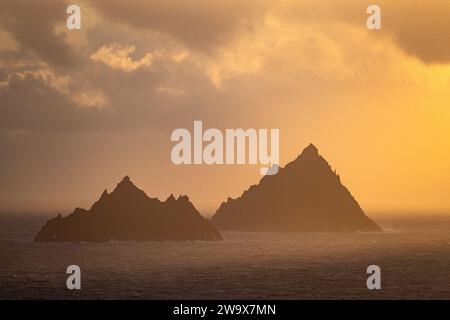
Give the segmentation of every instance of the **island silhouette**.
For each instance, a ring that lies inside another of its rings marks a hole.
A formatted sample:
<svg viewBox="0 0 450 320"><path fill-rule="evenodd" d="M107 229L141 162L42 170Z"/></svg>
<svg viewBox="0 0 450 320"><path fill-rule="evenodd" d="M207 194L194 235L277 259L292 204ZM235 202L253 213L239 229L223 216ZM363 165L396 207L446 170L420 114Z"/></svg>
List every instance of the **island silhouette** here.
<svg viewBox="0 0 450 320"><path fill-rule="evenodd" d="M368 231L381 231L380 227L365 215L362 209L346 187L342 185L339 177L324 158L320 155L315 145L311 144L305 148L298 158L279 170L278 174L264 176L257 185L253 185L237 199L229 199L220 206L212 218L212 222L221 230L232 231L298 232L345 232Z"/></svg>
<svg viewBox="0 0 450 320"><path fill-rule="evenodd" d="M217 229L227 231L296 232L336 232L381 231L380 227L365 215L358 203L345 186L341 183L340 178L318 151L311 143L295 160L279 170L278 174L264 176L258 185L253 185L237 199L229 199L220 206L210 221L201 216L187 196L180 196L176 198L172 195L165 201L148 197L146 193L135 186L127 175L110 194L105 190L98 201L93 204L90 210L77 208L65 218L59 215L45 224L35 238L35 242L72 242L89 241L96 242L113 240L126 241L177 241L194 240L219 241L224 239Z"/></svg>
<svg viewBox="0 0 450 320"><path fill-rule="evenodd" d="M35 238L35 242L78 242L82 241L99 242L112 240L127 241L179 241L194 240L217 241L223 240L221 235L214 226L197 211L187 196L181 196L176 199L172 194L164 203L156 198L149 198L146 193L135 186L127 175L116 187L113 192L109 193L105 190L98 201L93 204L90 210L77 208L74 212L66 217L59 215L45 224Z"/></svg>

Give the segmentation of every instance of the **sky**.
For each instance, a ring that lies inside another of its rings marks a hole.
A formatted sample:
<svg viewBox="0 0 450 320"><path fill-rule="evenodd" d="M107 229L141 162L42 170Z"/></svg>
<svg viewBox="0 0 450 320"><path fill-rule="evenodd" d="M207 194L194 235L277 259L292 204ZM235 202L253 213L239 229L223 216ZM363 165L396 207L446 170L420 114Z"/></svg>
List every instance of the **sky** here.
<svg viewBox="0 0 450 320"><path fill-rule="evenodd" d="M202 120L204 128L280 128L280 161L282 166L295 159L309 143L314 143L365 210L450 210L450 7L449 0L342 0L336 1L298 0L234 0L220 1L198 0L91 0L76 1L48 0L0 0L0 207L14 207L27 202L36 206L51 203L70 208L96 200L106 188L110 190L126 175L151 196L165 199L171 194L186 194L203 214L213 213L227 197L236 197L261 178L258 165L202 166L176 166L171 161L171 132L179 127L193 130L193 120ZM382 15L382 30L368 30L366 8L372 4L380 5ZM81 7L81 30L67 30L66 9L70 3Z"/></svg>

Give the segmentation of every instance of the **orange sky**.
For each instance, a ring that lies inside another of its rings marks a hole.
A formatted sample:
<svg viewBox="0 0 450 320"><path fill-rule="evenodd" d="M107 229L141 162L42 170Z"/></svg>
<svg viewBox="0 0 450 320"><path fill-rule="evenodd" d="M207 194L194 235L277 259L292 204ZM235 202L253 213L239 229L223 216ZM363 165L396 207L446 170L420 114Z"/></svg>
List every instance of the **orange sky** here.
<svg viewBox="0 0 450 320"><path fill-rule="evenodd" d="M125 174L150 195L165 198L172 193L189 195L194 204L204 213L214 211L228 196L235 197L260 179L258 166L174 166L170 160L170 133L177 128L192 128L193 120L202 120L206 128L280 128L281 165L290 162L312 141L337 172L364 210L450 210L450 19L450 2L446 0L415 1L411 0L377 1L382 10L382 30L368 31L365 26L366 7L374 1L347 0L339 1L284 0L215 1L127 1L111 0L79 1L82 11L82 31L65 30L65 1L33 1L3 1L0 6L0 194L2 203L32 201L67 203L73 206L97 198L105 188L111 189Z"/></svg>

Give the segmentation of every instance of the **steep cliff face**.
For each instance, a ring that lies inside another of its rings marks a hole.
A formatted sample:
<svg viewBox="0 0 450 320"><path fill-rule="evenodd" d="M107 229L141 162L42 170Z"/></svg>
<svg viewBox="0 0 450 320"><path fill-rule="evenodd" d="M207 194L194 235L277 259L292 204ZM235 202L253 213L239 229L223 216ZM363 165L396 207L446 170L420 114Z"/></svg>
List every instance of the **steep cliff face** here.
<svg viewBox="0 0 450 320"><path fill-rule="evenodd" d="M258 185L252 186L237 199L229 199L221 205L211 221L221 230L263 231L289 232L293 231L320 232L381 231L380 227L367 217L357 202L346 188L342 184L339 178L324 158L320 156L317 148L311 143L301 154L298 158L279 171L276 175L263 177Z"/></svg>
<svg viewBox="0 0 450 320"><path fill-rule="evenodd" d="M125 177L117 186L113 192L109 193L105 190L98 201L94 203L90 210L86 210L77 208L73 213L66 217L58 217L48 221L35 238L35 242L67 242L120 240L127 241L131 240L140 241L165 241L202 240L211 241L222 240L222 236L210 222L202 217L185 195L176 199L171 195L166 201L162 202L156 198L151 198L133 184L129 178Z"/></svg>

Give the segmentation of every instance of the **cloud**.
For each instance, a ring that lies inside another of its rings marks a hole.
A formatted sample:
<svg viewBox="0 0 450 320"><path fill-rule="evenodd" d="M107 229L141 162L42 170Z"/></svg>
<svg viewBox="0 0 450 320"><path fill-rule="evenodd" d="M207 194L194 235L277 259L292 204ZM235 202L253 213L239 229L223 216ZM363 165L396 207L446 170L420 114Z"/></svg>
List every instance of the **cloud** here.
<svg viewBox="0 0 450 320"><path fill-rule="evenodd" d="M51 69L41 69L36 71L27 71L10 73L5 80L0 81L0 133L22 132L88 132L105 130L112 122L112 118L105 122L108 117L99 110L109 104L109 100L102 92L81 82L76 82L71 76L63 76L56 74Z"/></svg>
<svg viewBox="0 0 450 320"><path fill-rule="evenodd" d="M153 0L146 1L134 0L125 1L117 0L93 0L89 3L95 8L108 20L125 24L138 29L142 32L156 30L160 32L169 34L184 43L191 48L202 50L208 50L212 48L218 43L224 42L236 32L249 27L248 22L253 22L263 16L269 7L270 1L264 0L248 0L244 1L236 0L223 1L195 0L191 1L177 0L169 0L165 1Z"/></svg>
<svg viewBox="0 0 450 320"><path fill-rule="evenodd" d="M107 106L111 104L108 98L102 93L93 89L89 89L87 90L83 90L76 92L71 93L72 98L74 102L78 105L82 107L87 107L102 108Z"/></svg>
<svg viewBox="0 0 450 320"><path fill-rule="evenodd" d="M147 67L151 65L153 60L153 53L147 53L139 60L134 60L129 56L134 53L136 50L135 46L123 46L116 44L112 44L103 46L93 54L91 55L91 59L97 62L101 62L110 67L121 70L130 72L142 67Z"/></svg>
<svg viewBox="0 0 450 320"><path fill-rule="evenodd" d="M307 87L321 81L329 85L354 81L424 82L435 77L446 83L447 78L444 71L433 71L405 58L397 47L412 55L422 55L413 48L420 48L424 51L422 59L426 62L433 61L434 51L416 43L403 44L408 23L401 19L391 20L392 14L409 8L404 0L397 2L381 2L384 20L382 33L365 30L365 3L348 0L326 3L306 0L292 1L224 1L212 3L205 0L189 2L179 0L161 1L92 1L82 6L84 33L82 42L66 41L70 33L55 33L55 28L64 24L66 15L64 2L43 0L38 6L35 2L19 1L9 5L1 4L4 10L2 24L6 31L0 33L7 50L0 50L0 99L9 113L18 112L36 101L41 101L42 113L49 111L44 100L49 99L47 105L64 104L47 116L52 117L69 108L90 107L107 109L97 115L104 127L114 128L122 117L120 128L151 125L170 126L168 111L181 116L190 109L192 116L212 117L219 115L222 120L233 118L233 114L220 110L217 105L230 111L243 108L238 101L250 91L258 92L262 86L267 96L262 100L299 98L300 91L295 89L298 84ZM23 95L21 106L11 99L13 94ZM430 0L436 13L444 2ZM25 51L17 50L18 45L30 49ZM73 69L74 60L83 62ZM36 93L49 91L48 97ZM37 108L30 108L30 112L39 112ZM7 105L16 104L16 111Z"/></svg>
<svg viewBox="0 0 450 320"><path fill-rule="evenodd" d="M356 25L361 29L365 29L367 16L366 9L370 4L376 4L380 6L382 15L382 31L372 31L373 41L377 41L380 36L387 35L403 50L410 55L414 56L425 63L440 63L445 64L450 62L450 11L450 0L430 0L426 1L416 0L379 0L375 2L371 1L349 0L327 1L296 0L298 1L281 1L282 5L275 9L288 19L300 20L323 25L336 22Z"/></svg>
<svg viewBox="0 0 450 320"><path fill-rule="evenodd" d="M397 44L408 53L415 56L426 63L450 63L450 1L446 0L412 1L410 0L390 1L383 0L381 5L383 6L384 24L383 28L388 32L392 33Z"/></svg>
<svg viewBox="0 0 450 320"><path fill-rule="evenodd" d="M170 127L172 118L193 117L232 119L235 112L259 103L262 110L272 99L297 100L307 93L297 87L308 88L322 81L330 86L345 82L358 81L422 82L439 78L445 83L447 78L444 71L438 78L435 72L405 58L394 44L402 48L394 34L397 29L389 30L391 23L389 15L400 8L383 2L384 28L388 33L371 33L365 29L365 3L348 0L326 4L312 1L244 2L240 1L213 3L201 0L188 3L184 1L106 1L98 0L81 7L87 21L82 46L65 40L69 33L54 33L54 28L65 21L64 3L44 1L40 5L21 1L5 8L7 19L2 23L9 31L0 33L8 50L0 51L0 99L2 110L8 113L11 123L23 124L25 130L33 126L31 121L14 121L14 112L18 113L17 119L24 119L23 111L40 113L37 118L57 118L69 123L69 113L77 120L90 114L76 109L83 107L105 109L94 116L100 125L90 127L118 129L147 126ZM265 95L255 94L256 102L246 103L240 101L251 92L260 92L262 87ZM35 47L32 38L54 43L48 47ZM64 125L56 126L51 124L46 129L64 130ZM69 130L86 127L73 124L65 126ZM16 46L26 46L30 51L15 51ZM71 61L84 61L73 70ZM20 103L14 102L13 95L20 95ZM92 121L83 119L86 124Z"/></svg>
<svg viewBox="0 0 450 320"><path fill-rule="evenodd" d="M107 103L107 98L102 94L92 89L88 89L81 87L69 76L62 76L58 75L49 69L42 69L35 71L28 71L9 73L5 81L0 81L0 87L3 87L4 89L13 88L17 82L26 82L30 78L39 82L43 85L58 92L59 93L66 96L69 99L77 103L77 105L84 107L104 107Z"/></svg>
<svg viewBox="0 0 450 320"><path fill-rule="evenodd" d="M65 6L64 1L44 0L40 0L39 2L27 0L19 0L17 1L4 1L0 2L0 25L11 34L14 41L20 45L21 50L28 50L34 53L42 60L57 67L70 68L76 67L78 62L74 52L66 42L64 34L57 34L54 28L58 25L64 25L66 20Z"/></svg>

